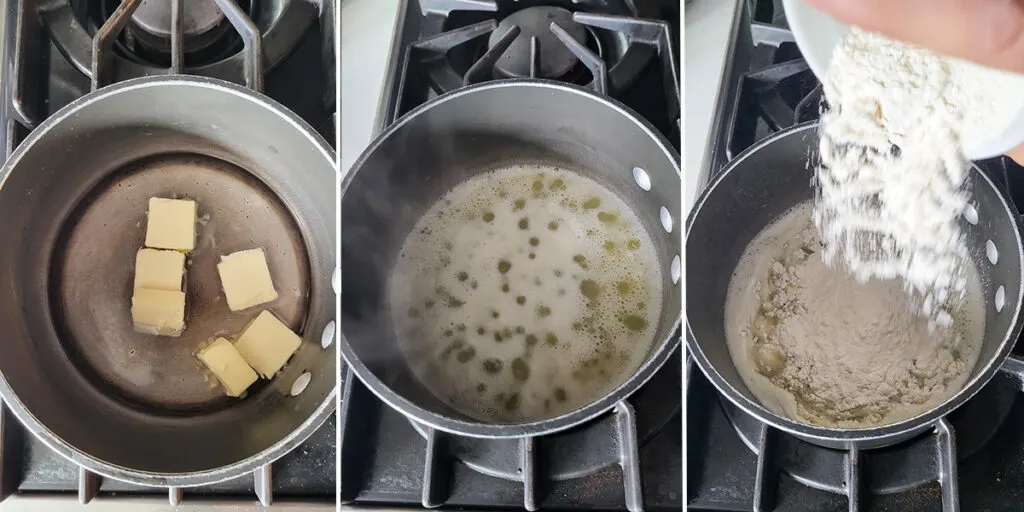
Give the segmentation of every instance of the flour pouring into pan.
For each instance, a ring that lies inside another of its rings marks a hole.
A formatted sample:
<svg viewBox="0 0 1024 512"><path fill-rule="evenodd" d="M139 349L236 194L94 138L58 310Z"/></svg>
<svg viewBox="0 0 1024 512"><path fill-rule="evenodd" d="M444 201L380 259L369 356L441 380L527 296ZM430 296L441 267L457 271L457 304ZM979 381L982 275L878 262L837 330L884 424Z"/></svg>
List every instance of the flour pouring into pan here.
<svg viewBox="0 0 1024 512"><path fill-rule="evenodd" d="M829 107L823 114L820 153L821 160L816 177L819 196L813 216L823 238L825 262L843 266L862 283L870 279L900 279L924 316L937 326L950 327L954 310L964 300L967 247L958 223L969 203L970 193L966 185L970 167L962 148L974 147L1001 134L1024 105L1024 80L1019 75L981 67L855 29L834 52L824 88Z"/></svg>
<svg viewBox="0 0 1024 512"><path fill-rule="evenodd" d="M970 378L979 358L985 330L984 295L960 217L978 223L968 182L971 166L963 151L1000 135L1024 105L1024 80L1020 76L976 66L855 29L835 51L825 82L827 109L823 112L820 139L820 162L815 162L815 198L791 209L762 231L747 247L730 282L725 313L726 338L730 353L744 383L766 408L798 421L834 428L869 428L909 419L926 412L958 393Z"/></svg>
<svg viewBox="0 0 1024 512"><path fill-rule="evenodd" d="M763 405L781 415L824 427L861 428L897 422L921 414L958 392L966 383L980 355L985 323L983 298L977 273L969 259L964 268L966 299L952 314L952 327L933 328L905 292L900 281L872 279L860 284L843 269L826 265L821 256L822 244L811 218L812 205L809 200L787 212L760 233L746 249L730 282L725 310L727 346L742 380Z"/></svg>

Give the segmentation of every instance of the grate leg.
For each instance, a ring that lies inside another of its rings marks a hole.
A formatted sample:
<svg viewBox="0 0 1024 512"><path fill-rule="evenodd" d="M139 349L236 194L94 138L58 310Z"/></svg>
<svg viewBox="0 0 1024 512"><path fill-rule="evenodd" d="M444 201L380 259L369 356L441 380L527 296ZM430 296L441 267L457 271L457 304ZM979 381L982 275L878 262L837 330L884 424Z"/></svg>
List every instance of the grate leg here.
<svg viewBox="0 0 1024 512"><path fill-rule="evenodd" d="M849 512L856 512L861 510L860 503L861 492L860 465L860 450L856 447L851 447L848 451L845 457L845 490L848 498Z"/></svg>
<svg viewBox="0 0 1024 512"><path fill-rule="evenodd" d="M936 425L936 437L937 459L939 464L940 476L939 481L942 492L942 512L958 512L960 508L958 486L956 444L955 433L951 425L946 418L941 418Z"/></svg>
<svg viewBox="0 0 1024 512"><path fill-rule="evenodd" d="M777 479L778 475L774 460L774 455L777 443L777 432L765 423L762 429L759 441L754 494L754 511L759 512L767 512L775 509L777 487L778 483Z"/></svg>
<svg viewBox="0 0 1024 512"><path fill-rule="evenodd" d="M619 442L620 462L623 473L626 507L631 512L640 512L644 509L640 468L639 445L635 413L631 405L623 401L615 405L617 437Z"/></svg>
<svg viewBox="0 0 1024 512"><path fill-rule="evenodd" d="M450 467L447 455L447 442L445 438L445 434L433 428L428 427L426 452L421 499L421 503L424 508L435 508L443 505L447 498Z"/></svg>

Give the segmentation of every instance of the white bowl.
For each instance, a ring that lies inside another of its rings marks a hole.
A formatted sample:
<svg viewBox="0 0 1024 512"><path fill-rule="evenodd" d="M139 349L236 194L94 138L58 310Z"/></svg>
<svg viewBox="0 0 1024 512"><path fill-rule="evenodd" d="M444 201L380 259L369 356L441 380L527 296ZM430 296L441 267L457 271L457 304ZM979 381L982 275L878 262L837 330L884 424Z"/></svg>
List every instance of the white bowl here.
<svg viewBox="0 0 1024 512"><path fill-rule="evenodd" d="M783 0L783 5L788 23L800 50L813 73L821 80L825 78L834 50L851 31L851 26L835 19L803 0ZM1022 109L1009 124L1002 134L975 147L964 147L964 153L970 160L979 160L999 156L1024 143L1024 109Z"/></svg>
<svg viewBox="0 0 1024 512"><path fill-rule="evenodd" d="M803 0L783 0L783 6L788 23L798 46L809 67L820 80L824 80L830 62L835 49L851 31L850 25L840 22Z"/></svg>

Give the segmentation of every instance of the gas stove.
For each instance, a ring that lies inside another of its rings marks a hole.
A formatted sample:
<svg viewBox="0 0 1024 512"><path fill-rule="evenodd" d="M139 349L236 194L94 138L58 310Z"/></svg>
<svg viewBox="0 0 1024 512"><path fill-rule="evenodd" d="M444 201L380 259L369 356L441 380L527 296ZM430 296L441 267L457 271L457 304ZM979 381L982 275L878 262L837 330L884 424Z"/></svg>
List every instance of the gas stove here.
<svg viewBox="0 0 1024 512"><path fill-rule="evenodd" d="M1024 493L1024 434L1019 427L1024 419L1024 343L1019 342L1001 370L983 390L955 412L937 422L933 430L914 439L881 449L840 451L817 447L763 424L722 397L694 364L687 360L687 510L778 511L812 510L823 511L1019 510ZM778 1L743 2L726 68L705 169L700 169L703 188L734 157L771 133L819 117L823 90L797 49ZM1024 207L1024 171L1007 158L979 162L978 166L1004 188L1018 207Z"/></svg>
<svg viewBox="0 0 1024 512"><path fill-rule="evenodd" d="M500 509L679 510L682 506L681 358L678 351L652 380L614 411L569 431L537 438L493 439L458 437L414 423L376 398L347 368L343 368L340 412L340 496L343 506L355 508L420 507ZM545 78L582 85L620 100L648 120L679 149L680 125L679 64L674 52L679 43L680 2L663 0L640 1L409 0L400 7L396 37L389 61L377 131L433 97L473 83L519 77Z"/></svg>
<svg viewBox="0 0 1024 512"><path fill-rule="evenodd" d="M214 77L242 84L262 92L293 110L333 143L336 117L334 28L335 2L331 0L6 0L0 12L0 85L3 101L0 105L0 160L6 159L31 130L63 106L95 89L130 78L181 73ZM0 402L0 502L22 503L25 509L68 500L88 503L94 500L145 504L201 501L207 504L231 504L297 502L305 509L335 508L335 421L332 417L298 449L249 477L189 489L140 487L100 477L57 455L19 425Z"/></svg>

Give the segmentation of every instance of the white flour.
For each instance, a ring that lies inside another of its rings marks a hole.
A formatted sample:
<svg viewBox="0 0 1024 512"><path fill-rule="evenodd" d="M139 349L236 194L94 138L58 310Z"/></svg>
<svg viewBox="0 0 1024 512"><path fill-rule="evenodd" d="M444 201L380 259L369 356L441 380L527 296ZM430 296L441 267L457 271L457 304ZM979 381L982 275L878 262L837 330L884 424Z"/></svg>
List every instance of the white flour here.
<svg viewBox="0 0 1024 512"><path fill-rule="evenodd" d="M827 266L821 259L821 242L811 220L810 201L791 210L762 232L747 247L730 282L725 312L726 338L730 353L744 383L767 408L792 419L828 427L861 428L893 423L919 415L958 392L968 380L977 361L984 332L984 314L979 281L971 263L966 264L967 299L953 314L953 327L930 329L928 321L920 316L898 280L856 282L843 270Z"/></svg>
<svg viewBox="0 0 1024 512"><path fill-rule="evenodd" d="M824 258L831 266L841 262L857 280L901 278L913 299L934 324L950 326L952 309L965 297L967 248L957 220L968 204L969 192L965 187L970 167L961 149L998 136L1024 106L1024 78L1014 74L983 68L855 29L834 53L824 90L831 109L824 113L820 149L822 162L817 174L819 196L813 216L825 243Z"/></svg>

